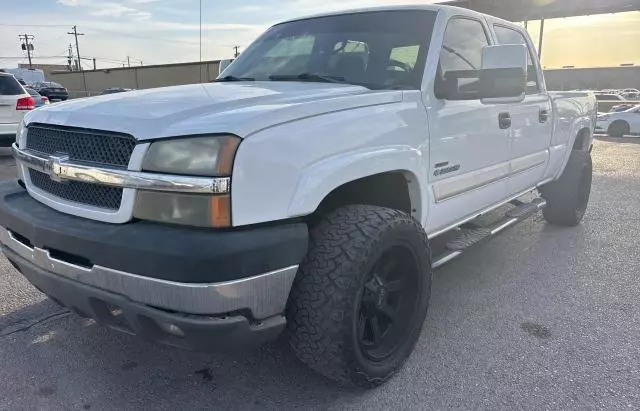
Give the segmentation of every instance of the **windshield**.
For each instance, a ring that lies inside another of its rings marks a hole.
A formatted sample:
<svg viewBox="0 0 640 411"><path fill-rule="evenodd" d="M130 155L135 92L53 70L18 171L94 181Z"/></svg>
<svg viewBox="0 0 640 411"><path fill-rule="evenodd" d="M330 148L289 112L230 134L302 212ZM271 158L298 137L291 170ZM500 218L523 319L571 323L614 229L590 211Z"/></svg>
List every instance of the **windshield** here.
<svg viewBox="0 0 640 411"><path fill-rule="evenodd" d="M377 89L392 88L419 89L431 35L436 16L433 11L401 11L369 12L315 18L285 23L272 27L249 47L232 65L221 74L219 81L255 80L260 81L308 81L349 83Z"/></svg>

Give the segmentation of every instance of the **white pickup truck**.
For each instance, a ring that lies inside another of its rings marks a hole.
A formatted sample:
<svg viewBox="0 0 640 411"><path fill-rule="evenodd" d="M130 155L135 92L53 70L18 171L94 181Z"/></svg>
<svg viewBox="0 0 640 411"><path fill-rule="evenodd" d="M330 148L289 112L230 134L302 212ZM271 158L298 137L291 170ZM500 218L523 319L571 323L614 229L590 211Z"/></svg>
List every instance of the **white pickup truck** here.
<svg viewBox="0 0 640 411"><path fill-rule="evenodd" d="M13 147L20 179L0 184L0 237L5 255L35 286L69 309L109 326L159 342L190 349L203 350L261 344L286 331L294 352L309 366L330 378L365 386L379 385L397 371L412 351L426 317L433 269L460 255L467 248L542 209L548 222L572 227L580 222L587 208L592 172L590 153L596 113L595 97L587 93L548 93L530 38L519 25L464 9L427 5L358 10L289 21L272 27L258 39L212 83L138 91L70 101L42 108L27 115ZM490 226L474 224L475 218L503 206L508 209L505 218ZM520 201L523 195L540 190L540 197L531 202ZM430 250L445 232L450 239L437 249Z"/></svg>

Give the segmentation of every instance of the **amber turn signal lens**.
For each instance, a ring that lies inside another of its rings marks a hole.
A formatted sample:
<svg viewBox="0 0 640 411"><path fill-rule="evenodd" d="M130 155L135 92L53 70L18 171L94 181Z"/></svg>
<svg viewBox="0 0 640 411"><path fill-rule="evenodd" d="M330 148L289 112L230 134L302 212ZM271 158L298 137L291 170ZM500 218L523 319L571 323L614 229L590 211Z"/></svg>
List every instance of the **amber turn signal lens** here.
<svg viewBox="0 0 640 411"><path fill-rule="evenodd" d="M212 227L231 227L231 217L230 196L227 194L223 195L219 195L211 197L211 204L210 209L211 223Z"/></svg>

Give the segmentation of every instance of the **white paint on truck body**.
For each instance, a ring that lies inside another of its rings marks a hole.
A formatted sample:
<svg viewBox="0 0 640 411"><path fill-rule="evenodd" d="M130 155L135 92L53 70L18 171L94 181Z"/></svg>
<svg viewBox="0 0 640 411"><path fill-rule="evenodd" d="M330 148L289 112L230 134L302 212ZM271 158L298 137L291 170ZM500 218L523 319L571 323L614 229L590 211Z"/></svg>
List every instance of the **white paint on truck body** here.
<svg viewBox="0 0 640 411"><path fill-rule="evenodd" d="M358 85L311 82L238 82L199 84L114 94L65 102L39 109L27 116L26 121L128 133L144 143L163 138L210 134L234 134L242 138L234 163L231 194L233 226L237 227L301 217L313 213L325 197L338 187L360 178L393 171L403 172L410 184L413 216L420 221L429 235L434 235L541 184L559 177L566 163L576 137L583 129L592 138L595 114L595 97L588 93L547 93L540 67L534 52L532 65L538 88L519 102L486 104L478 100L446 100L435 95L434 84L449 22L458 19L474 21L486 32L488 46L501 44L494 30L497 24L522 34L526 45L532 49L531 39L519 26L468 10L445 6L391 6L372 10L432 10L438 12L419 90L372 90ZM512 127L505 129L499 127L499 116L506 112L511 114ZM131 218L121 215L115 223Z"/></svg>

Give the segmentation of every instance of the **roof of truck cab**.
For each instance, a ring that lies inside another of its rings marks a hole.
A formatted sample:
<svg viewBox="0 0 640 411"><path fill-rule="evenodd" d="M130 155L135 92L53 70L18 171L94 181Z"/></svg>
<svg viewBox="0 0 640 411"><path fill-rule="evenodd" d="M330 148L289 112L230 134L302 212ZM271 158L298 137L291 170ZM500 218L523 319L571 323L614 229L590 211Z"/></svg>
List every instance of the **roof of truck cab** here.
<svg viewBox="0 0 640 411"><path fill-rule="evenodd" d="M405 5L381 6L362 8L340 10L304 16L299 17L280 22L279 24L303 20L315 18L348 14L352 14L381 11L401 11L405 10L428 11L443 13L450 15L462 15L480 17L486 16L484 14L468 9L459 7L451 6L444 4L409 4ZM506 21L504 23L512 23Z"/></svg>

